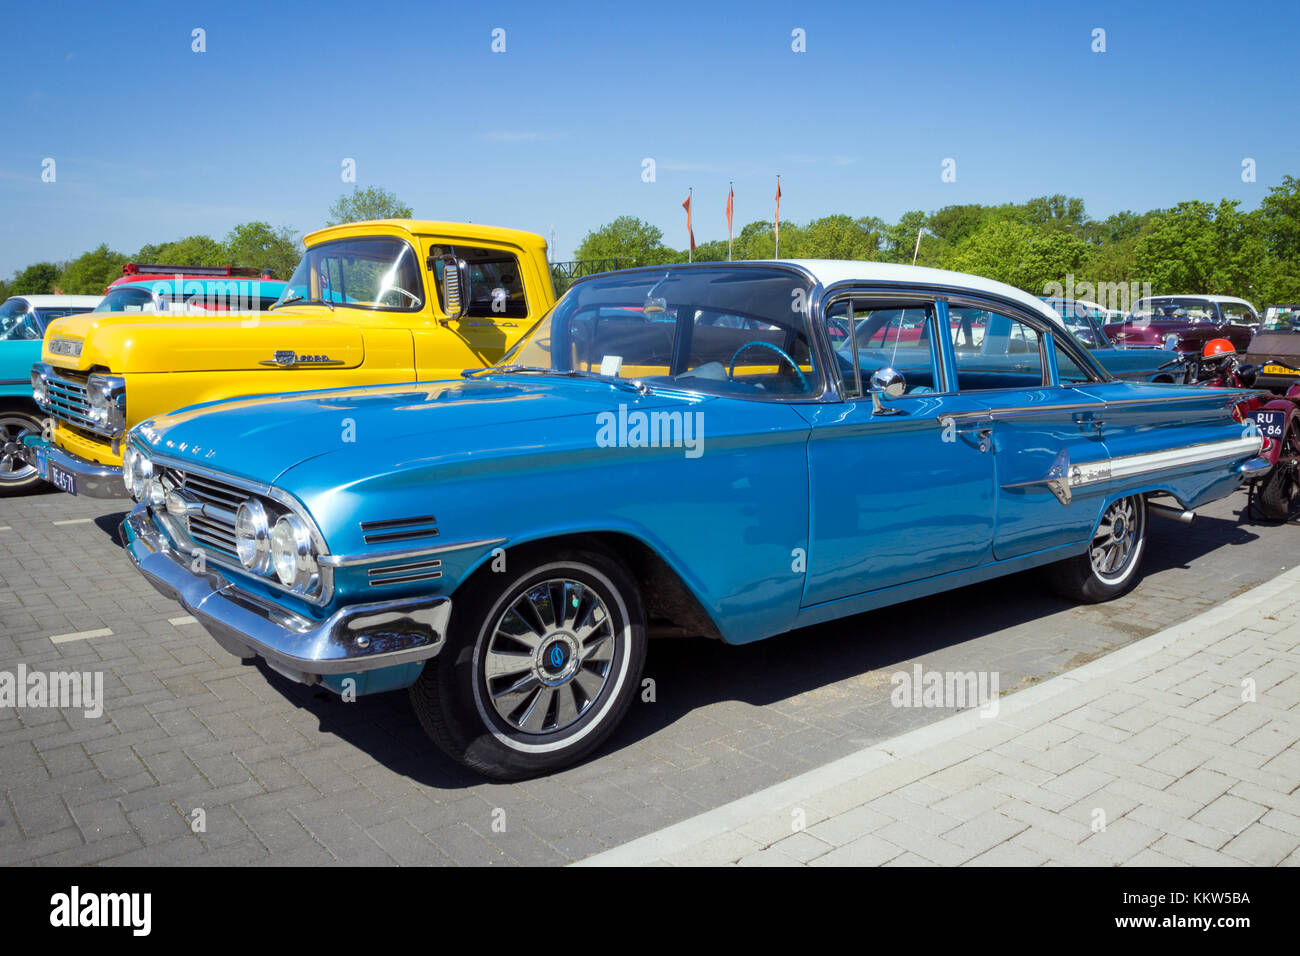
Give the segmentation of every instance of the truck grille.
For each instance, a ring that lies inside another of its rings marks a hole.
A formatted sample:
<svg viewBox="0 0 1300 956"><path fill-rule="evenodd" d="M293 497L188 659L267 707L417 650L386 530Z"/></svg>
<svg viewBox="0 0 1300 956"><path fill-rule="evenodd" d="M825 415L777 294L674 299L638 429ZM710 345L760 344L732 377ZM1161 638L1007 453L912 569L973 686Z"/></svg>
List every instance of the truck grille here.
<svg viewBox="0 0 1300 956"><path fill-rule="evenodd" d="M186 531L195 542L220 551L232 557L237 555L234 530L236 512L240 504L249 497L247 492L218 480L165 466L160 472L164 487L179 492L186 500L203 505L203 511L188 513L183 520Z"/></svg>
<svg viewBox="0 0 1300 956"><path fill-rule="evenodd" d="M92 423L89 414L89 404L86 381L60 375L53 375L48 378L47 386L49 411L55 418L81 429L94 432L101 430Z"/></svg>

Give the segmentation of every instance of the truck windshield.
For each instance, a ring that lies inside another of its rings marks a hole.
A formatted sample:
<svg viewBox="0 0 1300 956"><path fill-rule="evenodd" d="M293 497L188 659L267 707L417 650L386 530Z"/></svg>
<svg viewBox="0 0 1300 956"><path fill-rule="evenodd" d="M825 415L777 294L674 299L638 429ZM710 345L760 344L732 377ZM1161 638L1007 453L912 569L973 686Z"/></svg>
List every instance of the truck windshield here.
<svg viewBox="0 0 1300 956"><path fill-rule="evenodd" d="M296 302L316 303L373 310L410 312L420 310L424 304L424 288L415 251L407 242L394 238L358 238L323 243L308 249L276 302L275 307Z"/></svg>

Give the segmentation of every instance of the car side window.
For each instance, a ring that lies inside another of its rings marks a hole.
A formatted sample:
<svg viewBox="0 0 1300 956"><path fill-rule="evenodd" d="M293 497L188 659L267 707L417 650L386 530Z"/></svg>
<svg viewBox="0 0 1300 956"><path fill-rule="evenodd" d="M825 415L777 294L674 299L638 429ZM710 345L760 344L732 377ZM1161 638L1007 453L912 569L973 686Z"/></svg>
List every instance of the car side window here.
<svg viewBox="0 0 1300 956"><path fill-rule="evenodd" d="M950 327L957 368L958 390L964 392L1012 388L1027 388L1040 386L1045 383L1042 350L1043 341L1037 329L1017 318L1001 313L980 308L954 305L949 307Z"/></svg>
<svg viewBox="0 0 1300 956"><path fill-rule="evenodd" d="M466 316L485 318L527 318L529 311L519 261L513 254L500 250L459 245L453 246L435 245L430 248L430 255L437 257L434 264L435 282L441 295L442 270L441 255L454 254L468 265L470 274L470 294Z"/></svg>
<svg viewBox="0 0 1300 956"><path fill-rule="evenodd" d="M903 377L907 394L922 394L940 391L943 386L938 370L935 333L936 315L933 302L888 302L871 299L845 298L833 302L826 311L828 333L841 373L846 397L859 397L869 392L871 378L876 372L891 368Z"/></svg>
<svg viewBox="0 0 1300 956"><path fill-rule="evenodd" d="M1090 374L1054 339L1054 352L1059 384L1082 384L1092 381Z"/></svg>

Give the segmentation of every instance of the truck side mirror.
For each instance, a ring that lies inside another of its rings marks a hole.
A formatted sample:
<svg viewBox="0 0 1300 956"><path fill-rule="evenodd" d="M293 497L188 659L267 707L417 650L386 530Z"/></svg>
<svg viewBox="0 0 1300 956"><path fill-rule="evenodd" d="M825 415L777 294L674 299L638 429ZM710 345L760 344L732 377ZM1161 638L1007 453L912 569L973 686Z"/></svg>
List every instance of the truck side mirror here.
<svg viewBox="0 0 1300 956"><path fill-rule="evenodd" d="M442 262L442 274L440 286L440 304L447 320L458 320L464 316L468 309L470 298L470 275L467 263L448 253L434 261L431 256L430 267L436 260Z"/></svg>

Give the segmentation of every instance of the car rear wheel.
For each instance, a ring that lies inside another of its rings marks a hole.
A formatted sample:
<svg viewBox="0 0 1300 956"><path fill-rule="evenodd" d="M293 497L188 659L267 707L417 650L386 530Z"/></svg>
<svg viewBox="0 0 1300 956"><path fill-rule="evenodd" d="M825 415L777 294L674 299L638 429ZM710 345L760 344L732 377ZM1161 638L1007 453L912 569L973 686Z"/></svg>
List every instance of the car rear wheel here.
<svg viewBox="0 0 1300 956"><path fill-rule="evenodd" d="M1119 597L1135 586L1140 577L1139 569L1145 544L1147 511L1145 498L1139 495L1118 499L1108 506L1098 523L1087 553L1049 566L1048 575L1053 587L1064 596L1083 603L1098 603Z"/></svg>
<svg viewBox="0 0 1300 956"><path fill-rule="evenodd" d="M34 415L12 409L0 410L0 497L16 496L30 493L40 487L43 483L35 467L29 464L23 456L23 438L30 434L41 435L41 421Z"/></svg>
<svg viewBox="0 0 1300 956"><path fill-rule="evenodd" d="M646 650L645 614L636 582L624 564L612 555L578 550L541 555L507 574L482 571L458 593L445 648L429 662L409 694L424 729L446 753L472 769L498 779L515 780L552 772L578 761L601 744L621 721L637 692Z"/></svg>

